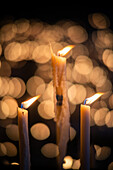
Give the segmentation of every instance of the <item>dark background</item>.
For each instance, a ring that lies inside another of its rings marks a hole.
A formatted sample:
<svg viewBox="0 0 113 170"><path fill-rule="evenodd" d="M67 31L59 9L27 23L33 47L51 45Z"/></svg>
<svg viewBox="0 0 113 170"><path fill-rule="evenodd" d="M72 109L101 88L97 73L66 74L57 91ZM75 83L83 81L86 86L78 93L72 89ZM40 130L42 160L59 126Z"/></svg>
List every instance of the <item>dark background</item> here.
<svg viewBox="0 0 113 170"><path fill-rule="evenodd" d="M46 22L50 24L53 24L60 20L65 19L69 19L75 21L76 21L84 26L89 32L91 31L91 27L88 22L88 15L92 13L98 12L106 14L109 18L111 23L110 27L113 31L113 13L112 2L110 5L109 1L105 2L106 4L101 3L100 6L98 3L90 2L90 4L85 4L88 2L79 2L79 3L75 1L71 2L66 1L64 5L61 5L65 2L54 2L54 5L49 5L47 1L47 6L44 1L42 6L39 1L35 2L32 1L28 2L24 2L18 1L12 2L8 2L4 1L0 7L0 26L4 25L3 24L8 22L8 20L13 19L18 19L22 18L31 19L38 19L42 21ZM97 144L101 146L101 144L109 146L113 149L113 138L111 134L113 134L113 130L112 128L108 130L107 131L107 127L103 126L102 128L100 127L92 127L91 130L91 134L93 133L93 136L91 135L91 144ZM79 132L78 134L78 138L73 141L70 147L70 143L68 146L68 154L70 154L70 152L73 157L75 156L79 158ZM36 167L36 164L32 165L32 169L36 169L49 168L50 170L50 167L54 169L55 168L54 164L56 160L57 159L53 160L53 161L52 165L49 159L46 163L47 166L48 163L48 167L46 166L45 168L45 164L43 164L43 157L38 156L41 158L39 160L39 164L44 166L42 166ZM107 169L107 165L112 161L113 161L113 151L108 160L98 162L97 160L95 169L103 169ZM75 114L71 118L71 123L73 126L76 126L75 129L79 129L79 115ZM76 151L76 155L73 155L72 150L73 152L73 146L74 146L77 145L78 147ZM31 153L32 156L31 161L37 162L33 159L35 159L35 153ZM78 118L78 123L75 125L74 124L73 120L77 120ZM37 103L35 104L34 105L34 112L37 107ZM33 148L37 142L35 144L35 141L31 141L29 142L34 142L32 146ZM11 170L12 168L14 169L18 168L19 170L19 167L13 167L15 166L11 167L10 166ZM26 66L26 72L27 70L27 66L29 69L29 62ZM48 123L52 126L53 126L52 121ZM79 114L79 106L77 109ZM9 169L9 165L5 167ZM38 145L41 145L40 141ZM31 107L29 110L30 113L30 109L33 109ZM71 4L69 6L69 3L73 3ZM51 137L49 138L51 142ZM15 162L16 160L18 158L15 158Z"/></svg>

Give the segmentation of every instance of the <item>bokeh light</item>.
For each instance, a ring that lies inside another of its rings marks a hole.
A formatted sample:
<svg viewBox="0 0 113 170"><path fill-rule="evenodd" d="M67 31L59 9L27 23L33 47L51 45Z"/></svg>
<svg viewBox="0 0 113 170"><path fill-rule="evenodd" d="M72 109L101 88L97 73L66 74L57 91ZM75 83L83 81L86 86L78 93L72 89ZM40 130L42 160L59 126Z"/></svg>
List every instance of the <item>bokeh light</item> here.
<svg viewBox="0 0 113 170"><path fill-rule="evenodd" d="M50 133L50 131L48 127L46 127L48 126L42 123L38 123L36 124L35 124L32 126L30 130L33 137L38 140L44 140L49 137Z"/></svg>
<svg viewBox="0 0 113 170"><path fill-rule="evenodd" d="M18 125L14 124L10 124L6 126L6 133L9 138L10 139L14 141L18 141L19 140L19 136Z"/></svg>
<svg viewBox="0 0 113 170"><path fill-rule="evenodd" d="M5 145L6 149L6 153L8 157L13 157L17 155L17 149L15 145L13 143L9 142L4 142L3 144Z"/></svg>
<svg viewBox="0 0 113 170"><path fill-rule="evenodd" d="M51 63L50 43L55 54L67 45L76 45L66 56L66 67L67 87L70 115L70 134L69 147L67 151L67 155L64 160L63 167L65 169L80 169L80 161L78 148L79 120L80 104L82 104L86 98L90 97L98 92L104 92L104 95L99 100L94 102L91 106L90 115L91 141L93 144L96 151L95 158L97 161L96 163L101 165L100 161L109 160L107 164L108 170L112 170L112 158L110 158L112 151L112 146L108 143L112 143L113 113L113 85L113 33L111 26L110 20L106 14L100 13L92 13L88 15L88 20L89 24L87 26L80 22L80 23L73 20L63 20L50 24L40 20L24 18L9 20L0 25L0 129L1 133L0 140L0 154L1 162L5 165L5 160L7 165L13 165L14 162L19 162L18 158L18 147L17 147L19 138L18 129L18 124L17 109L21 104L21 102L32 96L41 95L37 103L28 109L29 121L29 134L32 158L34 158L34 152L36 155L32 162L34 162L35 158L38 165L37 160L44 157L44 161L54 161L48 158L56 158L59 154L59 147L55 144L56 137L54 104L53 85L53 79ZM105 138L102 142L97 139L97 133L101 133ZM108 136L110 136L110 140L106 139L104 130L106 131ZM94 140L96 141L96 145L94 145ZM8 161L8 157L13 157L10 159ZM104 141L107 146L104 146Z"/></svg>
<svg viewBox="0 0 113 170"><path fill-rule="evenodd" d="M97 145L94 145L94 146L96 150L96 156L95 154L96 160L102 160L100 161L105 160L110 156L111 152L111 148L106 146L101 147Z"/></svg>
<svg viewBox="0 0 113 170"><path fill-rule="evenodd" d="M62 166L63 166L63 169L71 169L73 161L73 160L71 156L68 156L64 157L64 162Z"/></svg>
<svg viewBox="0 0 113 170"><path fill-rule="evenodd" d="M48 143L44 145L41 149L42 154L46 157L49 158L54 158L58 156L59 154L59 150L57 145L53 143Z"/></svg>

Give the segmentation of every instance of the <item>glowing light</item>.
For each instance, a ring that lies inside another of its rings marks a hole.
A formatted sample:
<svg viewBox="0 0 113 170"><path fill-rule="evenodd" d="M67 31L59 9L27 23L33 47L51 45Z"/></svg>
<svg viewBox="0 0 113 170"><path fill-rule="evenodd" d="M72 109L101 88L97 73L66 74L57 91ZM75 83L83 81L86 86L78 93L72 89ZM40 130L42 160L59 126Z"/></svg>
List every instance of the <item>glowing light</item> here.
<svg viewBox="0 0 113 170"><path fill-rule="evenodd" d="M33 125L30 130L33 137L38 140L43 140L47 139L50 135L50 131L47 125L43 123L37 123Z"/></svg>
<svg viewBox="0 0 113 170"><path fill-rule="evenodd" d="M76 130L72 127L70 127L70 139L71 141L75 138L76 134Z"/></svg>
<svg viewBox="0 0 113 170"><path fill-rule="evenodd" d="M75 43L80 43L84 42L88 39L88 35L86 31L82 26L78 25L74 25L74 26L69 27L67 31L68 37Z"/></svg>
<svg viewBox="0 0 113 170"><path fill-rule="evenodd" d="M109 109L104 107L102 108L101 108L95 112L94 119L95 123L97 126L101 126L105 125L105 120L106 116L109 111Z"/></svg>
<svg viewBox="0 0 113 170"><path fill-rule="evenodd" d="M73 160L71 156L68 156L64 157L63 169L71 169L72 164L73 162Z"/></svg>
<svg viewBox="0 0 113 170"><path fill-rule="evenodd" d="M20 140L19 139L18 125L14 124L10 124L6 126L6 133L9 138L10 139L16 141Z"/></svg>
<svg viewBox="0 0 113 170"><path fill-rule="evenodd" d="M20 164L16 162L12 162L11 165L18 165Z"/></svg>
<svg viewBox="0 0 113 170"><path fill-rule="evenodd" d="M69 103L70 102L72 104L79 104L83 102L86 97L86 88L82 85L77 84L73 84L68 90Z"/></svg>
<svg viewBox="0 0 113 170"><path fill-rule="evenodd" d="M96 151L96 155L95 156L96 160L105 160L110 156L111 152L111 148L106 146L101 147L97 145L94 145Z"/></svg>
<svg viewBox="0 0 113 170"><path fill-rule="evenodd" d="M64 56L69 53L71 49L75 47L75 45L70 45L63 48L63 49L58 51L57 54L59 56Z"/></svg>
<svg viewBox="0 0 113 170"><path fill-rule="evenodd" d="M75 61L75 66L74 67L77 71L79 73L83 75L87 75L87 74L91 73L92 69L93 69L93 65L92 61L89 57L82 55L81 55L77 57Z"/></svg>
<svg viewBox="0 0 113 170"><path fill-rule="evenodd" d="M54 104L53 101L49 100L45 100L41 102L38 107L38 113L42 118L46 119L50 120L48 119L53 119L55 116L54 108Z"/></svg>
<svg viewBox="0 0 113 170"><path fill-rule="evenodd" d="M41 149L42 154L46 157L49 158L54 158L58 156L59 154L59 149L57 145L53 143L48 143L44 145Z"/></svg>
<svg viewBox="0 0 113 170"><path fill-rule="evenodd" d="M21 103L21 107L23 108L27 108L33 103L41 96L39 95L37 96L36 96L28 100Z"/></svg>
<svg viewBox="0 0 113 170"><path fill-rule="evenodd" d="M13 157L17 155L17 149L15 145L13 143L9 142L4 142L3 144L5 145L7 153L6 151L6 155L8 155L6 156Z"/></svg>
<svg viewBox="0 0 113 170"><path fill-rule="evenodd" d="M0 156L4 156L8 153L7 152L5 145L2 143L0 143Z"/></svg>
<svg viewBox="0 0 113 170"><path fill-rule="evenodd" d="M73 163L72 168L73 169L75 170L76 168L76 170L79 169L80 169L81 163L80 164L80 159L76 160L77 159L73 159Z"/></svg>
<svg viewBox="0 0 113 170"><path fill-rule="evenodd" d="M87 98L84 102L84 104L91 104L92 103L104 94L105 93L97 93L91 97Z"/></svg>

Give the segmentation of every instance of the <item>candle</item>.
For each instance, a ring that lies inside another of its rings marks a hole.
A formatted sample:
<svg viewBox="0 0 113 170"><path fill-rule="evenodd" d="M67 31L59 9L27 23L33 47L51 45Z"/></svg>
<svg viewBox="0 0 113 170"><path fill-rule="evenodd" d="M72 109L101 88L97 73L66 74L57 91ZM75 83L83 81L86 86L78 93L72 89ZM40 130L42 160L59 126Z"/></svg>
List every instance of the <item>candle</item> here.
<svg viewBox="0 0 113 170"><path fill-rule="evenodd" d="M59 168L62 168L63 160L65 156L67 147L68 140L69 140L70 122L70 116L68 100L67 93L66 75L66 58L64 57L74 46L75 45L70 45L59 51L58 52L56 56L51 49L52 60L53 78L54 96L54 107L56 118L55 116L56 126L56 140L59 147L59 155L58 160Z"/></svg>
<svg viewBox="0 0 113 170"><path fill-rule="evenodd" d="M81 170L90 170L90 106L86 105L89 104L93 103L96 99L97 99L103 95L103 93L96 93L96 94L89 98L87 98L84 102L84 106L82 103L81 106L80 123L80 154L81 166Z"/></svg>
<svg viewBox="0 0 113 170"><path fill-rule="evenodd" d="M35 96L37 97L34 97L24 102L22 102L21 107L22 108L18 108L18 119L19 135L19 147L20 163L20 169L23 170L30 170L30 152L29 141L28 126L28 111L25 109L27 108L34 102L39 98L39 96Z"/></svg>

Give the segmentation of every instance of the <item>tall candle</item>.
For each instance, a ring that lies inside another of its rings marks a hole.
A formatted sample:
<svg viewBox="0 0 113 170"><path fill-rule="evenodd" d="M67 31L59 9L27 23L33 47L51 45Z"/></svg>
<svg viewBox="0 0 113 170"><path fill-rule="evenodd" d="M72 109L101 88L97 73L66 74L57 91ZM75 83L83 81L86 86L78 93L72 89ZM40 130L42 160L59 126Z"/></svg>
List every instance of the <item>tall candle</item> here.
<svg viewBox="0 0 113 170"><path fill-rule="evenodd" d="M54 96L54 108L56 116L55 121L56 119L56 135L57 143L59 147L59 154L60 152L58 159L59 168L62 168L63 160L66 154L68 140L69 140L70 122L70 116L68 99L67 92L66 75L66 58L64 57L63 56L67 54L74 46L72 45L70 46L68 46L63 49L59 51L58 50L57 57L53 52L51 48L52 61L53 77Z"/></svg>
<svg viewBox="0 0 113 170"><path fill-rule="evenodd" d="M34 97L26 101L21 104L21 108L18 108L18 119L19 135L19 147L20 163L20 170L30 170L30 164L31 166L30 159L30 151L29 140L28 125L28 111L25 109L27 108L35 101L39 98L39 96L35 96L37 97Z"/></svg>
<svg viewBox="0 0 113 170"><path fill-rule="evenodd" d="M87 98L84 102L84 106L82 103L81 105L80 120L80 154L81 166L81 170L89 170L90 168L90 106L86 105L89 104L91 104L92 103L101 96L104 94L102 93L96 93L96 94L89 98Z"/></svg>
<svg viewBox="0 0 113 170"><path fill-rule="evenodd" d="M80 122L80 152L81 166L81 170L89 170L90 168L90 106L85 105L81 105L81 109Z"/></svg>

